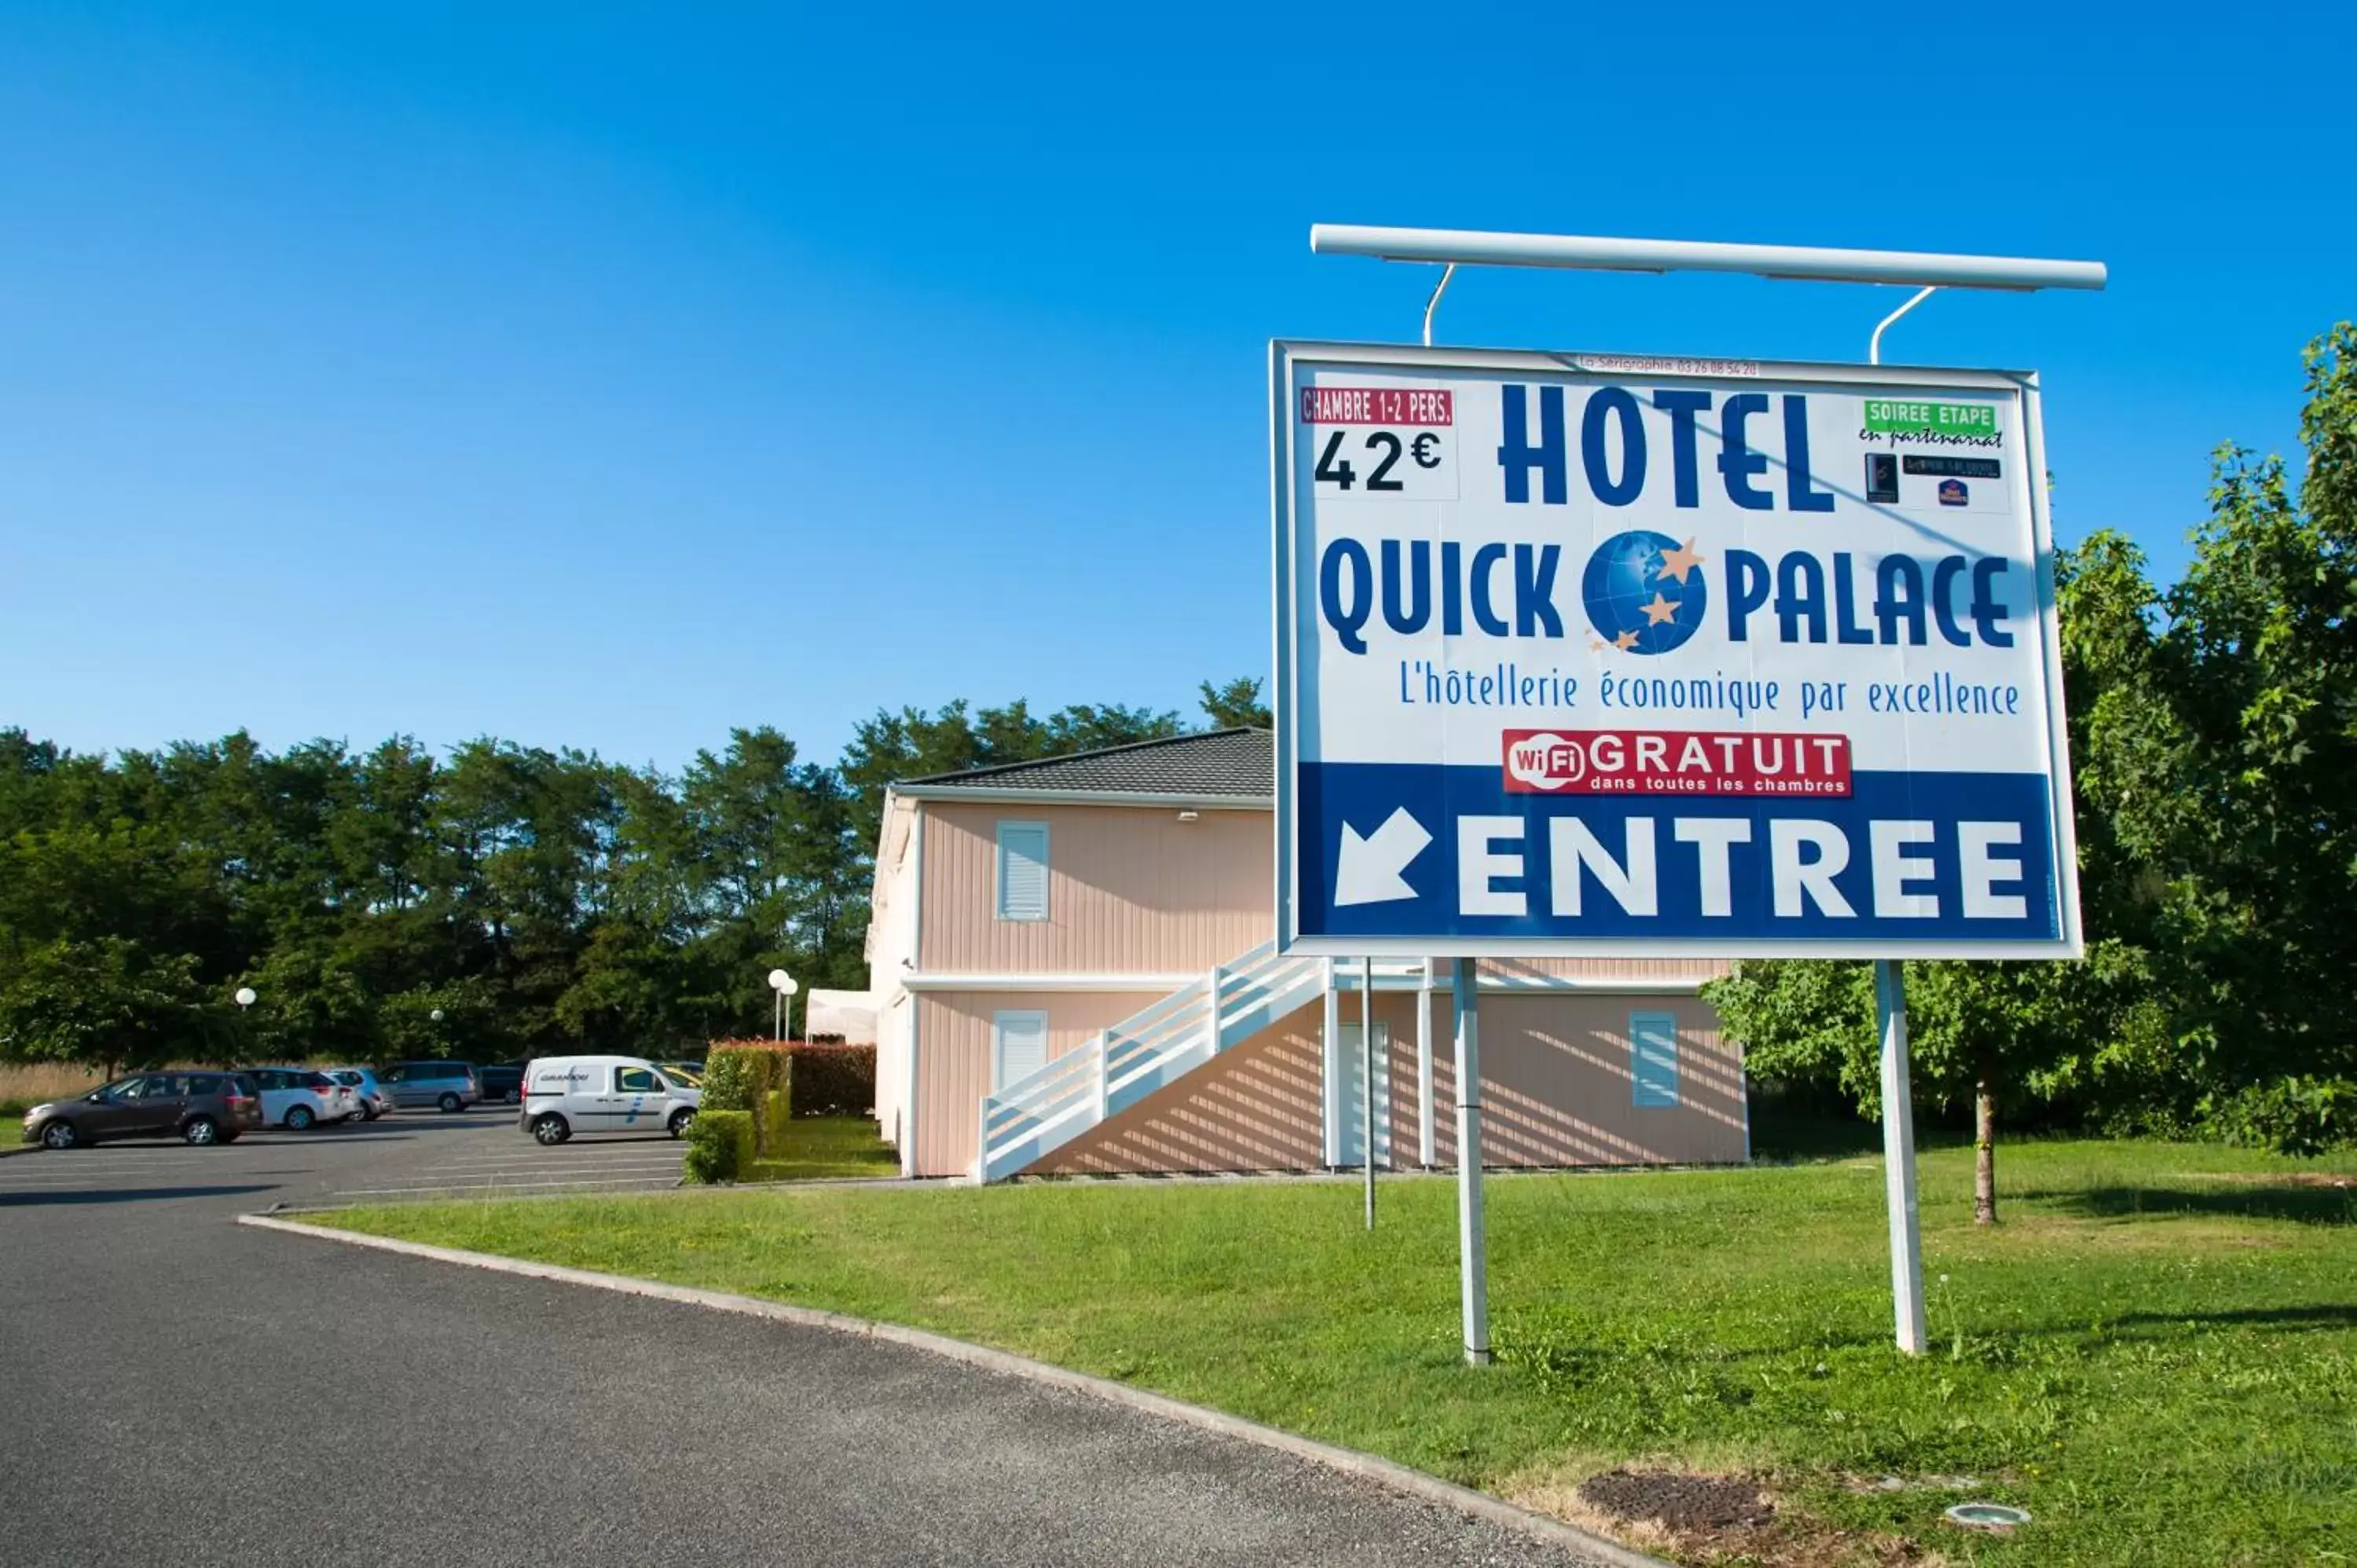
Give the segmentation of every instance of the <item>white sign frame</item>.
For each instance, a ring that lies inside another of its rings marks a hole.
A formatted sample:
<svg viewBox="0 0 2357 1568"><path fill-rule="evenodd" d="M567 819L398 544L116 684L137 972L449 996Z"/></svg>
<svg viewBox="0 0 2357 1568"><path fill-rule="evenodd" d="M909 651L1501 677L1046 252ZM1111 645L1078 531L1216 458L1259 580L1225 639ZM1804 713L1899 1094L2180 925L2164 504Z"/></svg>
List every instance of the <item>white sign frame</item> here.
<svg viewBox="0 0 2357 1568"><path fill-rule="evenodd" d="M1270 346L1274 684L1276 941L1279 951L1328 956L1521 958L1632 957L1881 959L2076 959L2083 956L2072 777L2053 575L2053 553L2039 379L2036 372L1873 365L1836 361L1759 361L1592 351L1544 352L1276 339ZM2048 940L1677 938L1672 937L1393 936L1301 933L1298 787L1303 693L1297 652L1302 636L1317 633L1297 622L1295 492L1300 424L1293 402L1296 371L1308 364L1429 375L1462 371L1556 375L1625 372L1650 383L1724 383L1735 369L1746 380L1810 383L1870 395L1868 389L1983 392L2018 399L2022 440L2019 467L2026 484L2034 561L2036 619L2048 723L2045 756L2058 936Z"/></svg>

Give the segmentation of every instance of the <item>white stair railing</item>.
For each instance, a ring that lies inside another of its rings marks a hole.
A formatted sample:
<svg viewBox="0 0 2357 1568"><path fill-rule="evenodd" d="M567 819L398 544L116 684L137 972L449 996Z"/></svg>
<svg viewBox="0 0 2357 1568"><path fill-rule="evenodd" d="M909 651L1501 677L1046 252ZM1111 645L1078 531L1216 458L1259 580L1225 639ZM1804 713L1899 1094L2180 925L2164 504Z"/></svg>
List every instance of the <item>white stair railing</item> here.
<svg viewBox="0 0 2357 1568"><path fill-rule="evenodd" d="M1325 978L1322 960L1279 956L1270 942L1211 972L1105 1030L1084 1048L1060 1057L982 1101L976 1176L991 1183L1021 1170L1089 1130L1253 1036L1319 994Z"/></svg>

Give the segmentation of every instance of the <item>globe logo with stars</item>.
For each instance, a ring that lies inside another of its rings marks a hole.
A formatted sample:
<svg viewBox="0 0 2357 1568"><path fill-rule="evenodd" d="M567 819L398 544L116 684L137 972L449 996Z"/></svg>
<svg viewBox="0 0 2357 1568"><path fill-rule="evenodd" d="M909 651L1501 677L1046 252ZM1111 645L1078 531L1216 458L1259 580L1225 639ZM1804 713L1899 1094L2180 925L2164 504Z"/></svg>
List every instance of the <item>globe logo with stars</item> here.
<svg viewBox="0 0 2357 1568"><path fill-rule="evenodd" d="M1706 580L1692 540L1682 545L1670 536L1649 531L1631 531L1610 537L1597 548L1586 566L1581 585L1585 607L1600 641L1593 645L1643 655L1663 654L1684 645L1702 626L1708 605Z"/></svg>

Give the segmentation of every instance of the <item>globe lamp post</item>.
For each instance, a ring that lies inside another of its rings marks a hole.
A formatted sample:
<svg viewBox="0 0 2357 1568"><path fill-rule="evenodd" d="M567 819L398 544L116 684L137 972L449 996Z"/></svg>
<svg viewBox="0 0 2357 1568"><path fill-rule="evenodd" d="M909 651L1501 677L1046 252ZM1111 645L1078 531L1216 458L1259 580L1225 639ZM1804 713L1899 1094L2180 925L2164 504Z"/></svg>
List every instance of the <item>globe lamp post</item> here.
<svg viewBox="0 0 2357 1568"><path fill-rule="evenodd" d="M782 1043L784 1014L789 999L799 990L797 982L782 969L772 969L766 979L776 995L775 1039Z"/></svg>

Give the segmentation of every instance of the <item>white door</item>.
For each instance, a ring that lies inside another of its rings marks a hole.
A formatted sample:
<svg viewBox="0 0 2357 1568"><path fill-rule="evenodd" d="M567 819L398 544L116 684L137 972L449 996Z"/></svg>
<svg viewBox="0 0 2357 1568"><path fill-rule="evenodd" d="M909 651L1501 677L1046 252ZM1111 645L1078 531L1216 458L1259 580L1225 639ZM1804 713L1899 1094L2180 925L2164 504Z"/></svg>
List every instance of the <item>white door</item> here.
<svg viewBox="0 0 2357 1568"><path fill-rule="evenodd" d="M1340 1026L1336 1050L1337 1092L1330 1100L1340 1122L1332 1144L1338 1151L1337 1165L1361 1167L1365 1163L1365 1058L1359 1024L1346 1023ZM1374 1027L1375 1101L1374 1106L1377 1168L1387 1168L1392 1165L1390 1043L1388 1025L1378 1022Z"/></svg>
<svg viewBox="0 0 2357 1568"><path fill-rule="evenodd" d="M994 1014L992 1089L994 1094L1044 1067L1048 1059L1048 1015L1043 1011L1001 1011Z"/></svg>
<svg viewBox="0 0 2357 1568"><path fill-rule="evenodd" d="M618 1131L663 1131L668 1086L653 1068L628 1066L615 1069L616 1098L612 1125Z"/></svg>

